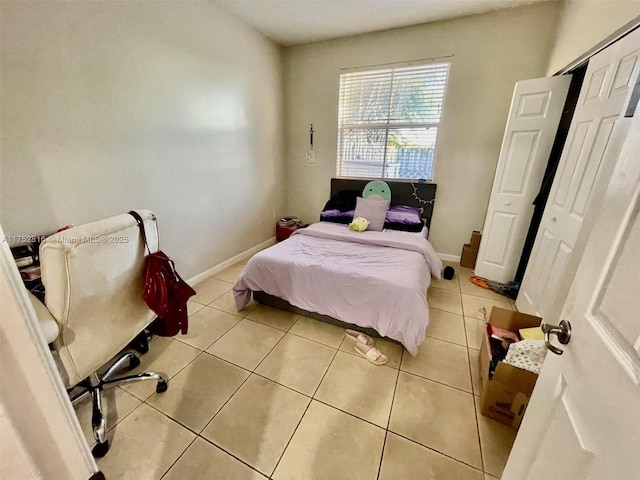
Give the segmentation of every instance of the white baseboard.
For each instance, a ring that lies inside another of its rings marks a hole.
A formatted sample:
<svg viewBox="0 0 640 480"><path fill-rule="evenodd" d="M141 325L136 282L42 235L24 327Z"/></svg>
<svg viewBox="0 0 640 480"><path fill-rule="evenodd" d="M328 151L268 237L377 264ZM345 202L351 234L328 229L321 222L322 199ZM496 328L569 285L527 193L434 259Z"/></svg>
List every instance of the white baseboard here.
<svg viewBox="0 0 640 480"><path fill-rule="evenodd" d="M232 265L244 259L249 257L258 252L276 243L276 237L274 236L263 242L234 256L223 262L222 262L187 280L187 283L192 286L210 277Z"/></svg>
<svg viewBox="0 0 640 480"><path fill-rule="evenodd" d="M441 260L446 261L455 262L459 262L461 258L461 256L457 255L438 253L437 254L438 256Z"/></svg>

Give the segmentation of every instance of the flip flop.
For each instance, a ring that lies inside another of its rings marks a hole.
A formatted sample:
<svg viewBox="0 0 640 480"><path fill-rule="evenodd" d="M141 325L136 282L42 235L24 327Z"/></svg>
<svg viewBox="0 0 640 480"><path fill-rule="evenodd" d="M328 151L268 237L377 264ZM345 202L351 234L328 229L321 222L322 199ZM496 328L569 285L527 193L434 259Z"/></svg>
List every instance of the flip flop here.
<svg viewBox="0 0 640 480"><path fill-rule="evenodd" d="M374 364L379 366L387 363L387 357L381 353L378 349L372 346L368 346L357 342L354 346L354 350L369 361Z"/></svg>
<svg viewBox="0 0 640 480"><path fill-rule="evenodd" d="M369 346L374 346L374 340L369 336L363 333L354 330L346 329L345 334L346 338L352 341L357 344L363 344Z"/></svg>

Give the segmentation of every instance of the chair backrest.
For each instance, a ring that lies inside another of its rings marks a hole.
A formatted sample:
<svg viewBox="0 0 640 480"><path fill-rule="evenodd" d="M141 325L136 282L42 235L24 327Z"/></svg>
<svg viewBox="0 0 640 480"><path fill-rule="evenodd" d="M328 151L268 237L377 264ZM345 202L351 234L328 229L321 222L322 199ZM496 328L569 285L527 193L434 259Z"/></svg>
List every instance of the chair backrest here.
<svg viewBox="0 0 640 480"><path fill-rule="evenodd" d="M42 279L45 289L45 304L60 326L61 332L53 344L58 356L58 362L63 368L62 376L68 387L75 385L107 362L122 349L154 319L155 315L147 306L142 297L143 271L145 252L138 225L135 219L129 214L122 214L114 217L65 230L47 238L40 248ZM145 224L149 246L154 252L158 247L158 233L155 214L147 210L138 210Z"/></svg>

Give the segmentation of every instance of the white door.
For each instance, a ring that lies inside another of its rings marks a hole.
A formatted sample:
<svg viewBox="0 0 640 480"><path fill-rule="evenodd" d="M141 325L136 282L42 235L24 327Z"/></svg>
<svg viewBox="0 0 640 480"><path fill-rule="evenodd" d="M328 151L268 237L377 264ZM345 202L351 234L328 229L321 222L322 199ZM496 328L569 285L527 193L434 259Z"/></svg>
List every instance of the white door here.
<svg viewBox="0 0 640 480"><path fill-rule="evenodd" d="M628 132L601 204L590 207L587 214L595 218L594 228L585 242L586 246L561 317L570 321L572 329L570 343L561 346L552 336L552 343L564 349L562 356L548 354L501 480L637 480L640 476L640 159L640 110L636 110L636 117L621 119L619 123L628 123Z"/></svg>
<svg viewBox="0 0 640 480"><path fill-rule="evenodd" d="M611 173L612 163L602 159L617 157L613 153L619 146L619 142L610 142L614 126L620 117L640 70L640 31L639 29L593 57L590 61L563 152L519 293L516 304L520 311L546 318L557 318L565 299L578 262L569 262L583 223L584 213L591 197L596 203L601 199L606 182L598 184L597 179L607 179ZM582 252L577 250L574 258L580 258Z"/></svg>
<svg viewBox="0 0 640 480"><path fill-rule="evenodd" d="M483 230L483 234L475 269L476 275L505 283L514 278L534 208L532 203L540 188L570 84L571 75L526 80L516 83L502 144Z"/></svg>

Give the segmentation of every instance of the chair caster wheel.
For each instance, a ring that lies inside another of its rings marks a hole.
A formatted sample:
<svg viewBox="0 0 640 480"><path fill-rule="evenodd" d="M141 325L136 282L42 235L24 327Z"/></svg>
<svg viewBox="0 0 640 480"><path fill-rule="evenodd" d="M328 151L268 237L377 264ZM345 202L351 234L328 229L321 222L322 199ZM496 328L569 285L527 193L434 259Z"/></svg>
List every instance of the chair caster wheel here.
<svg viewBox="0 0 640 480"><path fill-rule="evenodd" d="M157 393L162 393L168 390L168 385L166 381L162 380L157 383L156 390Z"/></svg>
<svg viewBox="0 0 640 480"><path fill-rule="evenodd" d="M98 443L93 447L92 452L93 456L96 458L101 458L105 456L109 449L109 442L107 439L106 441L102 443Z"/></svg>
<svg viewBox="0 0 640 480"><path fill-rule="evenodd" d="M135 368L139 366L141 362L139 358L135 356L134 356L130 358L130 363L129 365L131 369Z"/></svg>

